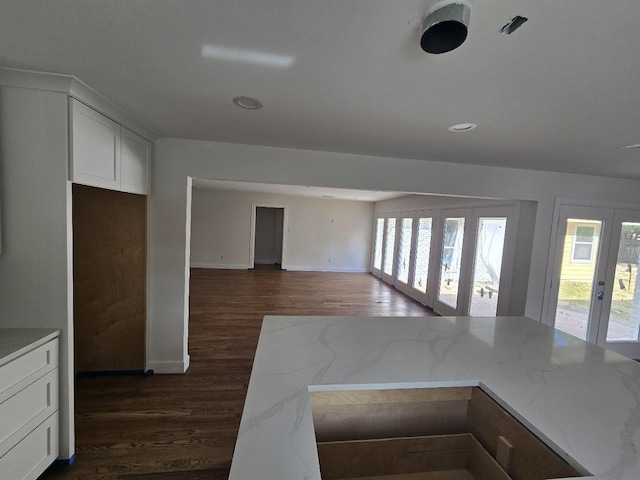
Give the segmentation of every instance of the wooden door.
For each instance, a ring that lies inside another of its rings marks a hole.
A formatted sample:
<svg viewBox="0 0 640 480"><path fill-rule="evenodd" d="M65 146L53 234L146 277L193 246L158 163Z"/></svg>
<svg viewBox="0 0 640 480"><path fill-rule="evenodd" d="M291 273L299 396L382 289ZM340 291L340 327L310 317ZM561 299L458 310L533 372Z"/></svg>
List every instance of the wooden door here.
<svg viewBox="0 0 640 480"><path fill-rule="evenodd" d="M141 370L145 368L146 289L146 197L137 195L73 184L74 291L75 372Z"/></svg>

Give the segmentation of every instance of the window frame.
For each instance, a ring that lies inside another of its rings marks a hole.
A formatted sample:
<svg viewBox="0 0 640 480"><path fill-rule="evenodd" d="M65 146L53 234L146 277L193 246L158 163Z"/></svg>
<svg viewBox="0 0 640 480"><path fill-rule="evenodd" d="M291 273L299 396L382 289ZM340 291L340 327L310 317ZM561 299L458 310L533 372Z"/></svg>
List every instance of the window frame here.
<svg viewBox="0 0 640 480"><path fill-rule="evenodd" d="M594 249L596 241L596 226L588 224L576 224L575 229L575 233L573 237L571 256L571 263L582 264L588 264L593 263ZM591 245L589 259L579 258L575 258L576 249L576 245ZM578 228L582 227L591 228L592 230L591 242L578 241Z"/></svg>

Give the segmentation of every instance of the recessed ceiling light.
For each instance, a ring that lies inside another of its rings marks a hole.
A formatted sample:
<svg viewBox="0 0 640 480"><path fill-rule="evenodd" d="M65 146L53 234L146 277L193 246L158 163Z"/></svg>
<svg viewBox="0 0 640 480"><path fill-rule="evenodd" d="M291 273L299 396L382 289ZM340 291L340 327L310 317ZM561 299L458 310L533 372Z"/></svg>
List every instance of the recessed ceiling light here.
<svg viewBox="0 0 640 480"><path fill-rule="evenodd" d="M254 110L261 109L263 105L260 101L252 97L240 96L233 98L233 103L237 106L244 109Z"/></svg>
<svg viewBox="0 0 640 480"><path fill-rule="evenodd" d="M632 145L621 146L617 147L617 149L624 150L640 149L640 144L630 144Z"/></svg>
<svg viewBox="0 0 640 480"><path fill-rule="evenodd" d="M449 127L448 130L452 132L464 132L472 130L476 128L478 124L472 123L459 123L461 124L456 124Z"/></svg>

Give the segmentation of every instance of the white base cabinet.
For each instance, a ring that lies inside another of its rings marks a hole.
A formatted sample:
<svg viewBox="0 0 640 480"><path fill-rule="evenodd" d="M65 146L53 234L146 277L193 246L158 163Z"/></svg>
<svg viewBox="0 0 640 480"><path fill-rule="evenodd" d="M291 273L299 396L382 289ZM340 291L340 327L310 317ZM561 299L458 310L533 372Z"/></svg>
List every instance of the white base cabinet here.
<svg viewBox="0 0 640 480"><path fill-rule="evenodd" d="M22 329L2 329L0 333L0 477L14 480L36 479L59 455L59 407L58 332L50 330Z"/></svg>
<svg viewBox="0 0 640 480"><path fill-rule="evenodd" d="M79 184L144 195L148 194L150 189L149 181L150 175L151 143L145 139L75 99L69 99L70 122L70 161L71 181Z"/></svg>

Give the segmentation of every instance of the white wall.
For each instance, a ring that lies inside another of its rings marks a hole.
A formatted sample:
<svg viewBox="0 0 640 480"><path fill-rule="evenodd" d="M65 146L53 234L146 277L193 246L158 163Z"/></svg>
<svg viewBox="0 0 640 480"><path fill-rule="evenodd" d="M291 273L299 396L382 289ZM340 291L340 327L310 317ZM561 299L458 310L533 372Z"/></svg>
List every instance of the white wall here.
<svg viewBox="0 0 640 480"><path fill-rule="evenodd" d="M492 199L492 200L477 198L442 196L424 195L409 195L403 197L376 202L374 208L376 214L383 213L394 213L404 211L410 211L445 208L460 208L472 206L476 206L495 205L497 201Z"/></svg>
<svg viewBox="0 0 640 480"><path fill-rule="evenodd" d="M286 261L285 267L290 270L365 272L369 270L373 213L373 203L365 202L246 192L194 189L192 199L191 266L222 268L250 268L251 228L251 216L253 204L284 205L287 211L287 222L284 257Z"/></svg>
<svg viewBox="0 0 640 480"><path fill-rule="evenodd" d="M0 256L0 328L56 328L62 331L60 339L60 458L67 459L74 455L73 354L72 301L71 185L67 180L67 94L8 87L1 87L0 92L0 187L2 198L3 250Z"/></svg>
<svg viewBox="0 0 640 480"><path fill-rule="evenodd" d="M183 343L187 326L185 298L188 293L188 236L184 232L187 215L187 185L189 177L327 187L457 195L487 198L525 199L538 202L525 312L527 316L540 320L545 285L547 262L555 200L557 196L592 202L616 202L640 204L640 181L467 165L422 160L409 160L313 151L173 139L162 139L156 142L153 175L153 193L149 199L150 325L150 360L161 367L184 368L189 358Z"/></svg>

